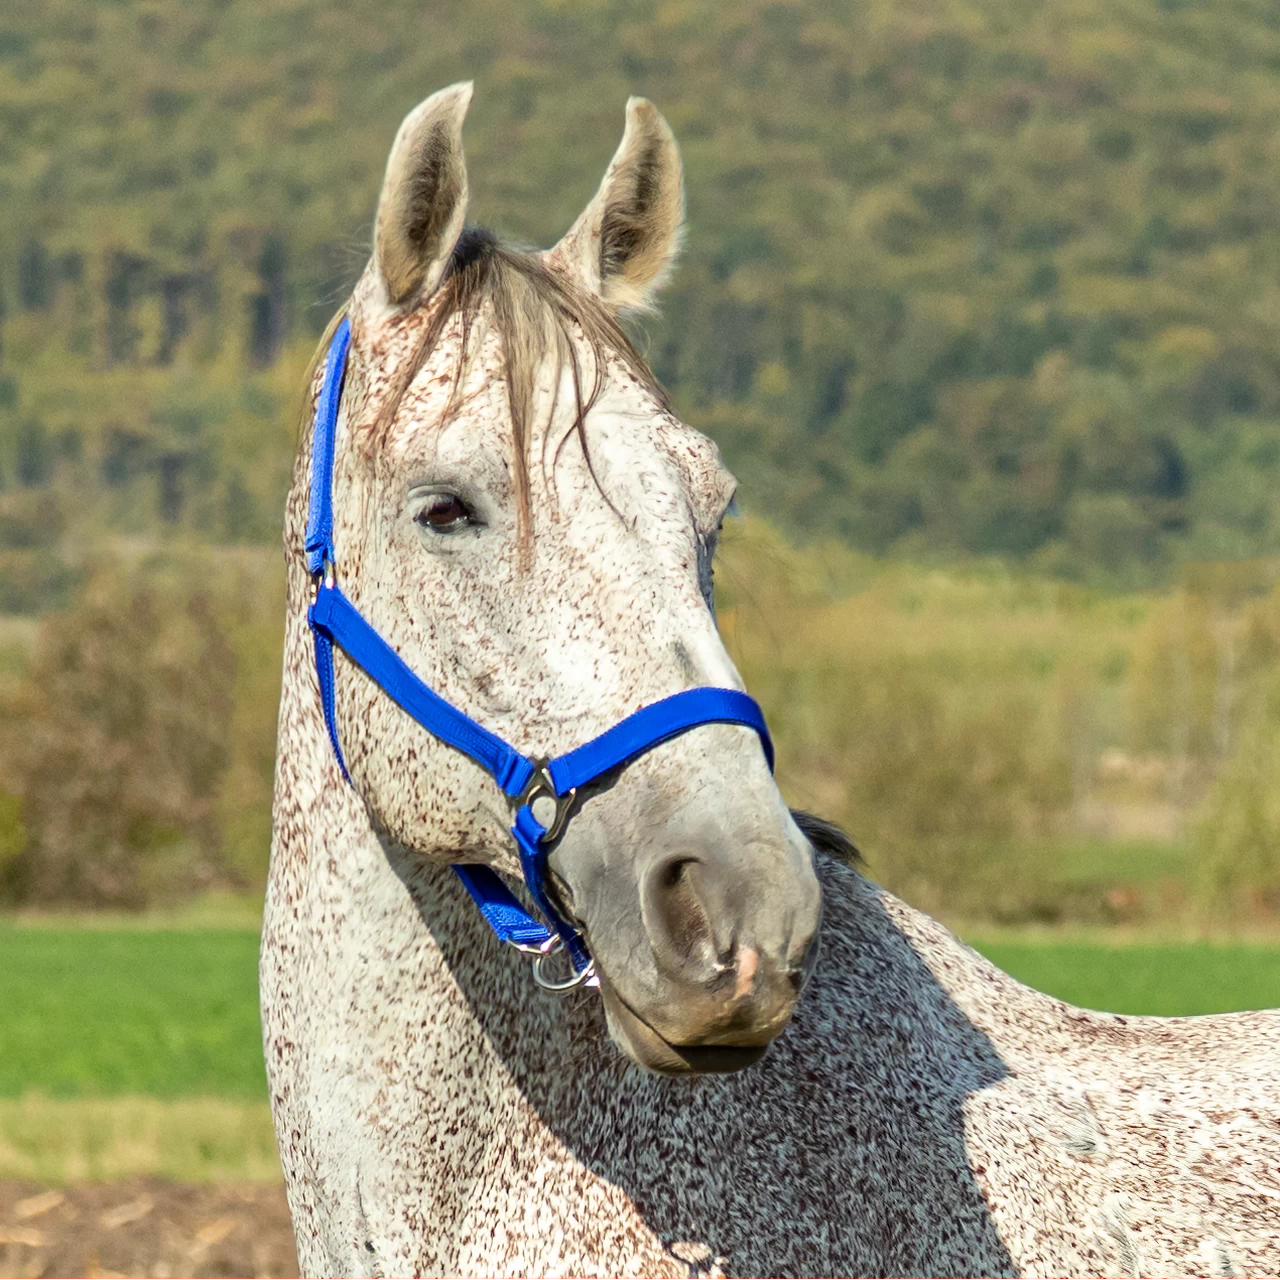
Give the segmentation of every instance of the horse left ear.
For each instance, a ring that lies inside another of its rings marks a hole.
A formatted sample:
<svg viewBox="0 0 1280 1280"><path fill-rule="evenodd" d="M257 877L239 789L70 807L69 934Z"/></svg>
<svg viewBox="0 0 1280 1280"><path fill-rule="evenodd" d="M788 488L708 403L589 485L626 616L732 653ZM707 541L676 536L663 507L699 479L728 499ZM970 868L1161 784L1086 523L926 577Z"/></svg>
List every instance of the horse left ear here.
<svg viewBox="0 0 1280 1280"><path fill-rule="evenodd" d="M568 272L616 313L648 309L671 269L682 239L684 210L682 166L678 146L668 123L649 101L634 96L628 101L624 137L593 200L547 258Z"/></svg>
<svg viewBox="0 0 1280 1280"><path fill-rule="evenodd" d="M472 96L472 83L463 81L438 92L419 105L404 119L391 150L375 221L374 256L388 302L396 308L419 300L437 287L462 230L467 206L467 179L461 140L461 125Z"/></svg>

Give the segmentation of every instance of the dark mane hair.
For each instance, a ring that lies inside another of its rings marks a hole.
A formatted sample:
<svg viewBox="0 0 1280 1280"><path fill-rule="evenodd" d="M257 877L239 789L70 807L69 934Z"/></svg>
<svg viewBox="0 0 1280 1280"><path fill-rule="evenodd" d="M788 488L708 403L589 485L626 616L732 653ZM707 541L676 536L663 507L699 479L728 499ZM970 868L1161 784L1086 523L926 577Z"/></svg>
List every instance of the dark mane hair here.
<svg viewBox="0 0 1280 1280"><path fill-rule="evenodd" d="M862 855L848 834L836 824L804 810L792 809L791 814L798 827L815 849L851 866L860 867L865 863Z"/></svg>

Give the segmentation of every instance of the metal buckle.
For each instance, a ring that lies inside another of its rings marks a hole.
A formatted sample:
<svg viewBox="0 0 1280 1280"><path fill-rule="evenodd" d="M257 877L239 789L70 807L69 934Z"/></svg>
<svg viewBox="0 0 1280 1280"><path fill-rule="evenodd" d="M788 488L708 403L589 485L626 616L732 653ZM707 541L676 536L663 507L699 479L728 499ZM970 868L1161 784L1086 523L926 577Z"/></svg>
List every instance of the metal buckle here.
<svg viewBox="0 0 1280 1280"><path fill-rule="evenodd" d="M326 558L319 569L313 573L311 579L310 602L313 606L316 602L321 582L328 588L333 588L336 584L336 567L332 560Z"/></svg>
<svg viewBox="0 0 1280 1280"><path fill-rule="evenodd" d="M539 845L554 842L562 832L576 798L577 788L571 788L562 795L558 793L549 771L550 757L534 756L529 758L535 771L516 801L517 808L531 807L538 798L547 797L555 803L555 812L550 823L539 838ZM536 985L550 992L563 993L581 986L598 987L599 981L593 961L580 971L572 970L568 979L549 976L547 966L552 957L566 953L564 941L558 934L553 933L537 947L517 944L519 950L532 955L532 975Z"/></svg>
<svg viewBox="0 0 1280 1280"><path fill-rule="evenodd" d="M557 839L563 830L576 796L577 788L571 788L563 795L558 794L549 772L549 756L529 757L534 767L534 773L525 789L518 798L517 807L531 806L535 800L544 796L553 800L556 806L555 814L540 839L539 843L550 843Z"/></svg>
<svg viewBox="0 0 1280 1280"><path fill-rule="evenodd" d="M566 992L579 986L599 987L599 979L596 973L594 962L589 963L585 969L573 972L568 979L557 979L546 976L545 966L551 957L564 953L564 941L557 935L553 935L540 947L532 962L532 975L536 985L545 990L558 993Z"/></svg>

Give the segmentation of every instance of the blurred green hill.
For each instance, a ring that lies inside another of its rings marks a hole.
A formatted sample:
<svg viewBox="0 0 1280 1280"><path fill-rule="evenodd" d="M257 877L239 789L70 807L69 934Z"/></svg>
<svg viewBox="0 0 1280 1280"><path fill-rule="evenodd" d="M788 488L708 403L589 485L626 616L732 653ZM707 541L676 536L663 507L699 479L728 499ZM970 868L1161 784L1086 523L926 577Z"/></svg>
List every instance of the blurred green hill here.
<svg viewBox="0 0 1280 1280"><path fill-rule="evenodd" d="M1280 10L1263 0L882 0L713 4L706 0L472 0L466 5L332 0L7 0L0 27L0 611L29 612L67 600L83 550L103 533L257 542L274 538L292 443L292 401L308 349L360 267L385 152L401 115L430 90L465 76L479 83L467 134L475 219L528 242L551 244L589 196L620 134L625 95L644 92L665 110L685 147L691 227L684 267L650 336L650 354L685 415L714 434L743 480L746 505L793 533L921 559L1000 555L1057 575L1149 583L1182 560L1280 553Z"/></svg>

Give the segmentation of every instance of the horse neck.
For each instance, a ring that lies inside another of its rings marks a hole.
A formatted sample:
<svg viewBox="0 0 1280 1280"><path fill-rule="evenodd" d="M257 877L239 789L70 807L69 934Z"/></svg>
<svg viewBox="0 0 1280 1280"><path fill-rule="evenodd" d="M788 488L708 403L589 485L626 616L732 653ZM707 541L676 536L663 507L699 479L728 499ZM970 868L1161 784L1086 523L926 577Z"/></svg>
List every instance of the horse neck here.
<svg viewBox="0 0 1280 1280"><path fill-rule="evenodd" d="M358 792L343 778L327 734L316 684L313 643L305 617L310 583L297 557L290 558L271 862L264 925L263 996L269 1019L287 1019L289 1034L305 1032L319 1041L363 1035L384 1042L396 1033L385 1019L396 1008L407 1023L429 1015L440 1019L446 1006L464 1007L480 994L494 1008L511 1010L512 1021L524 1020L529 980L526 966L498 945L447 865L400 850L380 837ZM376 986L376 1016L357 1015L355 1025L340 1006ZM448 1020L458 1039L483 1034L469 1015Z"/></svg>

